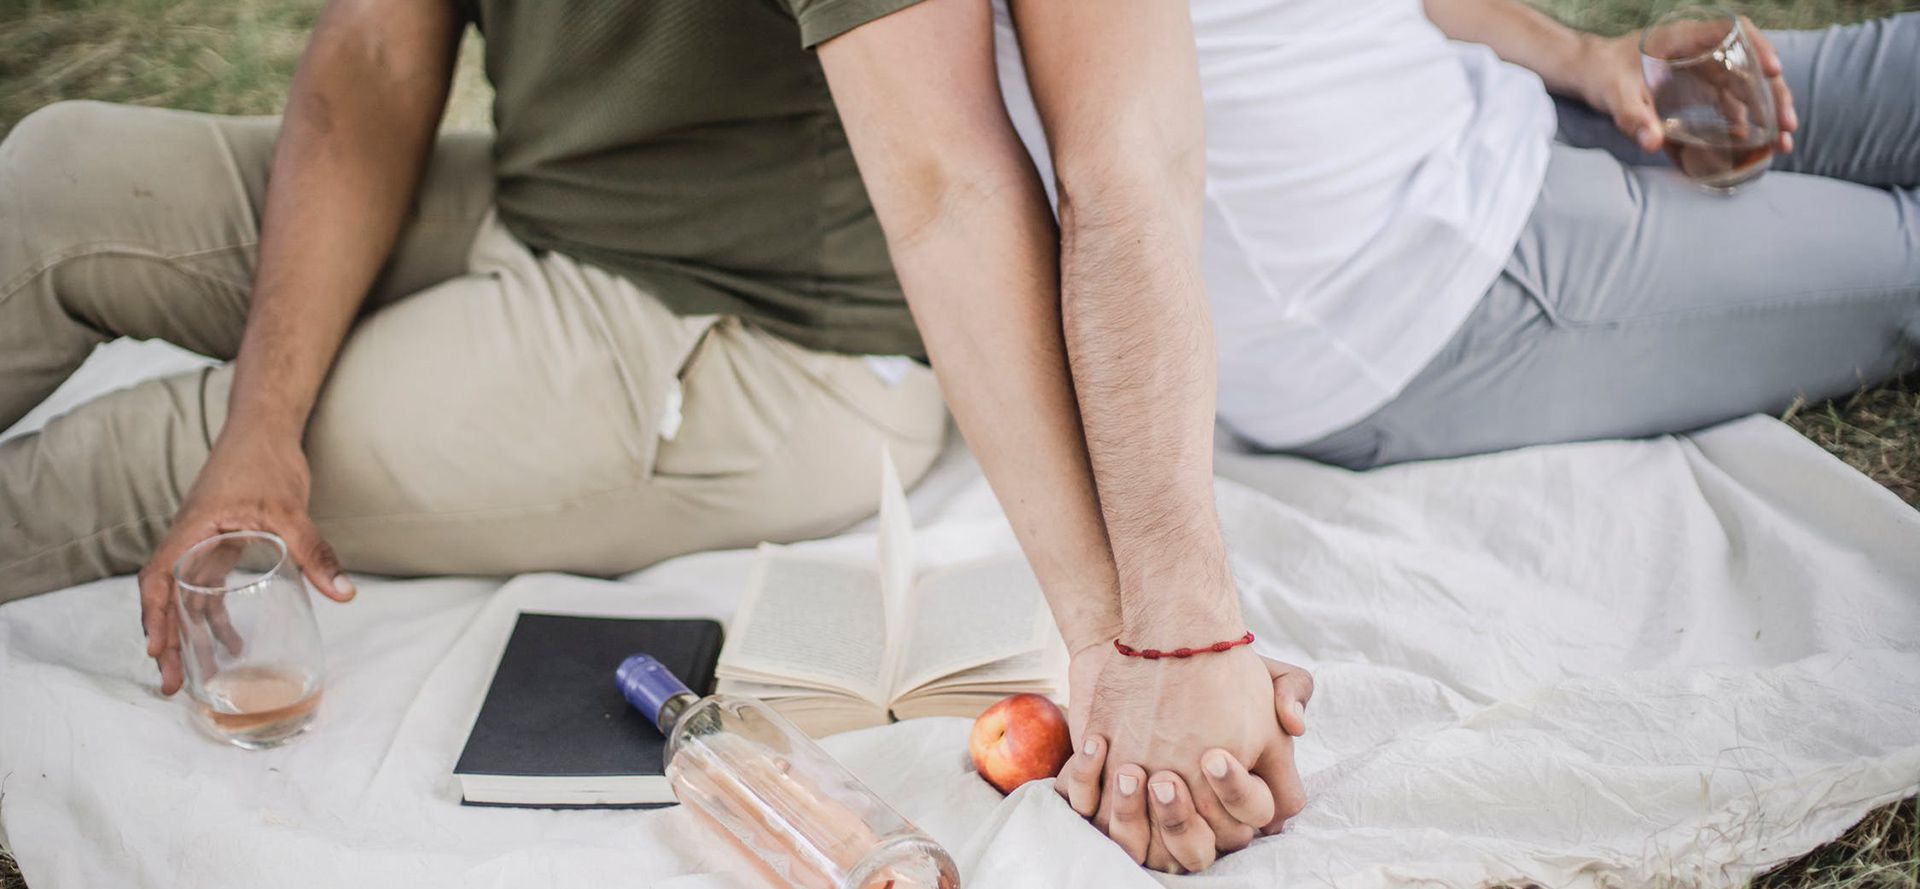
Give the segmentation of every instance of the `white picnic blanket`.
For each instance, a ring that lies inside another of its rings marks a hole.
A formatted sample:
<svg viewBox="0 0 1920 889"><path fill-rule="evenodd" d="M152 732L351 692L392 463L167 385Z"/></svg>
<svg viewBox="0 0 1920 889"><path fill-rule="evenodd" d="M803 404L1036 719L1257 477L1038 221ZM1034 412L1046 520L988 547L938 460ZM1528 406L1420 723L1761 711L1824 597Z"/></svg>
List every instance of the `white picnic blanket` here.
<svg viewBox="0 0 1920 889"><path fill-rule="evenodd" d="M1158 879L1195 887L1479 885L1508 880L1558 886L1730 886L1836 836L1868 810L1920 788L1920 514L1771 419L1753 418L1688 438L1563 446L1356 474L1287 459L1221 455L1219 499L1250 621L1264 653L1313 667L1320 683L1298 755L1312 802L1286 832L1223 860L1206 876ZM742 550L677 559L616 584L557 577L366 582L352 605L317 604L331 672L320 728L289 747L257 754L219 746L189 730L182 705L153 695L131 580L108 580L0 607L0 818L31 887L760 886L682 811L564 812L460 807L449 772L516 608L726 616L738 599L751 555ZM830 738L826 746L958 857L968 887L1153 887L1153 881L1039 783L1003 799L967 770L963 720L922 720ZM922 559L1010 544L997 508L969 458L956 450L914 494ZM870 547L855 535L810 546Z"/></svg>

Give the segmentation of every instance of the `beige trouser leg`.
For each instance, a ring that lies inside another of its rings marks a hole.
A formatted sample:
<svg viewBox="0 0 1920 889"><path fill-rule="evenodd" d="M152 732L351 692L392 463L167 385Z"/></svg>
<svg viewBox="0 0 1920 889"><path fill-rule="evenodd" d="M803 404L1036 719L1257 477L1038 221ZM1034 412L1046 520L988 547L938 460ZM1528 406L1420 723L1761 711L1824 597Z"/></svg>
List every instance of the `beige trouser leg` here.
<svg viewBox="0 0 1920 889"><path fill-rule="evenodd" d="M554 254L534 255L484 219L491 195L484 138L442 138L412 221L322 392L306 441L314 475L313 516L351 569L391 573L624 572L685 551L828 533L872 511L881 443L889 442L904 474L918 476L936 455L945 418L930 373L918 368L896 386L885 385L857 358L804 351L730 318L677 318L629 282ZM79 365L93 345L119 335L162 338L217 358L231 358L239 342L275 123L92 104L60 104L28 118L0 146L0 427L19 418ZM0 601L137 569L165 529L223 421L230 370L218 368L141 384L104 397L0 446ZM666 441L661 424L674 388L684 391L683 421Z"/></svg>

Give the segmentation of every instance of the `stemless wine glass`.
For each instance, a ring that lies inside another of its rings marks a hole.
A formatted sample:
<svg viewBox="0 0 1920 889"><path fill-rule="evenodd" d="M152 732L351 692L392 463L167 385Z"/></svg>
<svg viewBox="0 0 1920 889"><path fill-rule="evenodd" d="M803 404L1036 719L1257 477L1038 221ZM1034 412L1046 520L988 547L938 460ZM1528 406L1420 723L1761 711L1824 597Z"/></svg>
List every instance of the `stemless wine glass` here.
<svg viewBox="0 0 1920 889"><path fill-rule="evenodd" d="M1735 187L1761 176L1771 159L1778 133L1774 97L1759 64L1759 57L1739 16L1721 6L1704 6L1679 9L1662 17L1644 32L1640 42L1643 72L1663 123L1665 148L1676 169L1689 179L1712 190L1730 193Z"/></svg>
<svg viewBox="0 0 1920 889"><path fill-rule="evenodd" d="M313 721L323 688L323 657L319 635L305 586L282 538L263 531L236 531L213 536L193 546L179 559L174 570L186 682L197 723L216 738L247 749L274 747L309 729Z"/></svg>

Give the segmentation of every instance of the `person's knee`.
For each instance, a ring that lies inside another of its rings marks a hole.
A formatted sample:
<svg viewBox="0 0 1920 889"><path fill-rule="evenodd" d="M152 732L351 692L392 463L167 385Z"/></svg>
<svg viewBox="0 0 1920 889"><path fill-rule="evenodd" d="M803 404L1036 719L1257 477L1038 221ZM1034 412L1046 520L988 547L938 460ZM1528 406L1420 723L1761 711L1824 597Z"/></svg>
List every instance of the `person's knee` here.
<svg viewBox="0 0 1920 889"><path fill-rule="evenodd" d="M98 127L98 121L111 114L118 107L108 103L86 100L65 100L51 103L28 114L15 125L0 145L0 165L11 167L64 157L71 157L73 146L88 138Z"/></svg>
<svg viewBox="0 0 1920 889"><path fill-rule="evenodd" d="M62 191L70 191L86 173L87 143L102 138L103 120L117 110L117 106L95 101L61 101L44 106L21 119L0 143L0 231L30 232L59 229L58 220L47 218L64 205L58 198Z"/></svg>

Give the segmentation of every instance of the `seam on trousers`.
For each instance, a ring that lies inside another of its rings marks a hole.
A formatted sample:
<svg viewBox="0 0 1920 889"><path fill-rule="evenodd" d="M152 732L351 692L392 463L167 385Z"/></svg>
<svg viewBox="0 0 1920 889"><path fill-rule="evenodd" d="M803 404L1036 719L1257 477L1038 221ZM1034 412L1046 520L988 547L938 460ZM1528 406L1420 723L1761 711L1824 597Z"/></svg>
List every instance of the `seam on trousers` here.
<svg viewBox="0 0 1920 889"><path fill-rule="evenodd" d="M1870 302L1911 298L1920 293L1920 283L1903 285L1807 291L1769 301L1732 305L1678 309L1623 318L1564 322L1562 326L1569 330L1613 329L1638 326L1652 322L1682 321L1719 316L1737 316L1767 311L1816 307L1825 302Z"/></svg>
<svg viewBox="0 0 1920 889"><path fill-rule="evenodd" d="M618 486L554 501L533 504L450 510L417 509L401 512L362 514L310 515L315 524L326 522L410 522L445 519L473 519L508 518L520 515L543 514L556 514L615 498L655 490L667 490L651 480L638 480Z"/></svg>
<svg viewBox="0 0 1920 889"><path fill-rule="evenodd" d="M209 414L208 390L214 368L201 368L196 388L196 396L199 403L199 421L202 441L210 453L216 435L208 422ZM183 498L186 487L182 485Z"/></svg>
<svg viewBox="0 0 1920 889"><path fill-rule="evenodd" d="M100 537L155 522L171 522L172 514L166 515L150 515L112 525L92 532L83 536L41 548L0 566L0 570L9 570L36 560L56 554L60 551L92 542Z"/></svg>
<svg viewBox="0 0 1920 889"><path fill-rule="evenodd" d="M0 307L4 305L38 278L73 260L108 256L143 260L160 263L184 274L244 293L249 288L181 264L179 260L227 250L244 249L257 245L257 241L247 241L225 246L174 254L166 253L119 241L98 241L72 247L55 255L0 289Z"/></svg>

